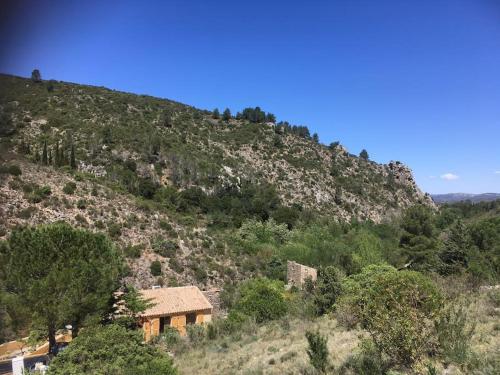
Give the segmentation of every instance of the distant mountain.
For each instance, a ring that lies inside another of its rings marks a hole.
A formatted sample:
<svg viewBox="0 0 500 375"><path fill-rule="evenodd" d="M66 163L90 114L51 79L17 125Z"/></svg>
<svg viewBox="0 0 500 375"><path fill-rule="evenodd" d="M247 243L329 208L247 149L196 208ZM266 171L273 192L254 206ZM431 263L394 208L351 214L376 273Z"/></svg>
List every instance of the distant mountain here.
<svg viewBox="0 0 500 375"><path fill-rule="evenodd" d="M449 193L447 194L435 194L431 195L431 196L435 203L450 203L462 201L480 202L485 201L492 201L500 199L500 193L485 193L479 194L457 193Z"/></svg>

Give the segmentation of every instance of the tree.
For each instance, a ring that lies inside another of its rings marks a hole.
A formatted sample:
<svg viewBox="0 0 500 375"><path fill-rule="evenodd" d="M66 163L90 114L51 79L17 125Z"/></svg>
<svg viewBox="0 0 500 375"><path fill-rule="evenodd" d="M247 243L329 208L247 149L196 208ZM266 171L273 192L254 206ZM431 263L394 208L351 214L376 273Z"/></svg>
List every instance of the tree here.
<svg viewBox="0 0 500 375"><path fill-rule="evenodd" d="M73 142L71 145L70 160L70 165L72 169L76 169L77 168L75 156L75 150Z"/></svg>
<svg viewBox="0 0 500 375"><path fill-rule="evenodd" d="M219 119L220 117L220 113L218 109L219 108L215 108L212 113L212 117L215 119Z"/></svg>
<svg viewBox="0 0 500 375"><path fill-rule="evenodd" d="M333 151L338 147L340 143L339 141L337 141L330 143L331 144L327 147L332 151Z"/></svg>
<svg viewBox="0 0 500 375"><path fill-rule="evenodd" d="M48 165L48 158L47 147L47 143L48 142L44 141L42 155L42 162L44 165Z"/></svg>
<svg viewBox="0 0 500 375"><path fill-rule="evenodd" d="M466 268L468 263L468 256L472 246L472 241L468 229L461 220L458 220L451 228L447 238L444 242L443 248L439 254L439 257L443 264L442 265L440 271L441 274L446 275L457 273Z"/></svg>
<svg viewBox="0 0 500 375"><path fill-rule="evenodd" d="M35 69L32 71L31 78L33 82L38 83L42 81L41 74L39 70L37 69Z"/></svg>
<svg viewBox="0 0 500 375"><path fill-rule="evenodd" d="M359 157L364 160L369 160L369 156L367 151L364 149L360 152Z"/></svg>
<svg viewBox="0 0 500 375"><path fill-rule="evenodd" d="M328 357L329 353L328 352L327 342L328 342L327 338L319 333L319 331L315 332L308 331L306 334L306 338L308 342L309 347L306 351L312 365L317 371L321 373L325 373L329 362Z"/></svg>
<svg viewBox="0 0 500 375"><path fill-rule="evenodd" d="M315 143L319 143L319 137L317 133L314 133L312 137L313 142Z"/></svg>
<svg viewBox="0 0 500 375"><path fill-rule="evenodd" d="M122 268L122 260L112 244L104 235L73 228L67 224L59 222L34 228L24 228L14 230L8 240L8 246L3 249L2 261L6 277L6 290L22 299L30 311L33 319L42 323L47 329L50 350L54 348L56 330L66 324L71 323L76 337L81 324L92 317L99 318L107 309L112 293L117 287Z"/></svg>
<svg viewBox="0 0 500 375"><path fill-rule="evenodd" d="M276 119L275 115L271 113L267 113L266 118L266 122L275 123L276 123Z"/></svg>
<svg viewBox="0 0 500 375"><path fill-rule="evenodd" d="M435 269L437 262L437 241L435 237L435 229L432 211L428 207L421 205L415 205L406 210L403 216L401 226L403 233L400 240L400 245L403 249L403 252L408 259L408 266L417 270L426 270Z"/></svg>
<svg viewBox="0 0 500 375"><path fill-rule="evenodd" d="M231 119L232 115L231 117L231 112L229 108L226 108L223 113L222 118L225 122L227 122Z"/></svg>
<svg viewBox="0 0 500 375"><path fill-rule="evenodd" d="M108 374L133 375L137 374L152 375L176 375L177 371L172 362L171 358L164 352L142 343L143 338L140 332L129 330L116 324L112 324L105 326L99 326L86 329L81 335L71 342L68 348L55 357L50 365L50 375L73 375L88 374L103 375Z"/></svg>
<svg viewBox="0 0 500 375"><path fill-rule="evenodd" d="M330 311L334 305L341 292L341 285L342 273L335 266L327 266L327 267L319 269L316 289L314 295L314 302L318 315L322 315Z"/></svg>

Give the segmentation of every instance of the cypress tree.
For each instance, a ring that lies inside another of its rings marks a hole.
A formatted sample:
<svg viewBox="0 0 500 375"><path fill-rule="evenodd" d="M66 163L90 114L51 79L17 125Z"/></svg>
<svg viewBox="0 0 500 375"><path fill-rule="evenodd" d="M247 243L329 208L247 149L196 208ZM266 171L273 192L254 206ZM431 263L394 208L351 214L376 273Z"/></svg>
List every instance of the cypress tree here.
<svg viewBox="0 0 500 375"><path fill-rule="evenodd" d="M59 142L56 142L55 150L54 155L54 166L57 167L60 165L60 155L59 146Z"/></svg>
<svg viewBox="0 0 500 375"><path fill-rule="evenodd" d="M72 169L76 169L77 168L76 164L75 153L74 145L72 142L71 146L70 161L70 165Z"/></svg>
<svg viewBox="0 0 500 375"><path fill-rule="evenodd" d="M42 154L42 164L47 165L48 163L47 145L47 143L45 140L44 142Z"/></svg>

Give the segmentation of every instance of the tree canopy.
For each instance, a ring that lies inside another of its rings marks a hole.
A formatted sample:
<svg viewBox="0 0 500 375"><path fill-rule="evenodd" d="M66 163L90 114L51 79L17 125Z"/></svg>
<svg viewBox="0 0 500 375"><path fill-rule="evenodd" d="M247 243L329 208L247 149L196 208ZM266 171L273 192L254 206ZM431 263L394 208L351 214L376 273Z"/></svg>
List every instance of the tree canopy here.
<svg viewBox="0 0 500 375"><path fill-rule="evenodd" d="M14 230L8 240L8 245L2 248L3 252L2 256L5 278L5 289L16 296L29 308L33 319L46 327L51 348L55 343L55 331L66 324L72 324L76 335L81 324L93 317L100 318L107 309L113 292L117 287L122 267L122 260L112 244L104 235L73 228L66 223L56 223L33 228L26 228Z"/></svg>
<svg viewBox="0 0 500 375"><path fill-rule="evenodd" d="M67 349L62 352L51 362L50 375L79 375L83 374L104 375L134 375L138 374L147 375L174 375L178 373L174 367L170 358L166 353L158 350L151 346L142 344L142 335L138 332L128 330L121 326L114 324L105 326L91 327L82 332L80 336L75 339Z"/></svg>

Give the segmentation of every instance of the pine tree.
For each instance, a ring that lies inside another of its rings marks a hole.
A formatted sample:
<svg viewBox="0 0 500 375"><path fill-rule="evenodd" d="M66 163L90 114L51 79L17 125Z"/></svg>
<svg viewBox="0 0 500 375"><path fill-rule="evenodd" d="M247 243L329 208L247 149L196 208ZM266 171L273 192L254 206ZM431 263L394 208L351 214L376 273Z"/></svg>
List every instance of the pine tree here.
<svg viewBox="0 0 500 375"><path fill-rule="evenodd" d="M468 255L472 246L472 240L468 229L461 220L458 220L451 228L447 238L444 242L444 246L439 255L440 260L443 262L440 272L445 275L456 273L458 273L468 265Z"/></svg>
<svg viewBox="0 0 500 375"><path fill-rule="evenodd" d="M42 81L41 74L39 70L38 69L34 69L32 72L31 78L33 82L38 83Z"/></svg>
<svg viewBox="0 0 500 375"><path fill-rule="evenodd" d="M359 157L364 160L368 160L369 158L368 152L364 149L360 152Z"/></svg>
<svg viewBox="0 0 500 375"><path fill-rule="evenodd" d="M225 122L227 122L231 119L232 115L231 117L231 112L229 108L226 108L223 113L222 118Z"/></svg>
<svg viewBox="0 0 500 375"><path fill-rule="evenodd" d="M214 119L218 119L220 118L220 114L218 108L215 108L213 111L212 116Z"/></svg>

